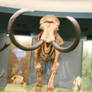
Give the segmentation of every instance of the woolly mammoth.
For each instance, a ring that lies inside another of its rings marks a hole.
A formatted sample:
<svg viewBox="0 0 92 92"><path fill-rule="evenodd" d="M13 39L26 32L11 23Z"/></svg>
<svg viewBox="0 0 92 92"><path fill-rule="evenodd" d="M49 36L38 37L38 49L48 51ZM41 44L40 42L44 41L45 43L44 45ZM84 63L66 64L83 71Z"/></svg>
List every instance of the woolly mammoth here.
<svg viewBox="0 0 92 92"><path fill-rule="evenodd" d="M58 60L58 59L60 52L68 52L73 50L74 49L75 49L79 42L80 38L80 28L78 23L74 18L67 16L66 18L70 23L71 21L73 28L74 26L74 31L76 35L75 34L75 38L73 42L68 47L64 48L62 46L64 43L63 39L60 36L58 32L59 30L60 22L58 18L56 16L52 15L47 15L41 18L40 21L40 29L42 30L41 33L40 33L35 37L36 43L36 44L30 47L25 47L16 41L15 37L14 36L13 29L14 21L22 14L26 12L32 11L28 9L22 9L18 11L12 16L11 17L8 23L8 30L9 36L11 40L15 45L21 49L28 51L33 50L35 50L35 66L34 64L36 71L37 69L37 76L36 87L36 91L39 92L41 91L42 83L42 73L43 75L42 69L42 65L41 61L51 61L49 60L54 59L54 61L51 71L52 71L51 74L50 78L48 83L47 92L52 92L54 88L54 79L57 73L59 65Z"/></svg>

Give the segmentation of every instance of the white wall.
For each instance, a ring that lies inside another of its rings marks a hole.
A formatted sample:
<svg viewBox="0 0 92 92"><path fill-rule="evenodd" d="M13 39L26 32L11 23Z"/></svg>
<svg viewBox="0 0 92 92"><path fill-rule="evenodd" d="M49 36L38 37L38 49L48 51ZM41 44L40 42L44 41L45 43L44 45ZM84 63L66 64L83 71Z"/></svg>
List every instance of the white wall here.
<svg viewBox="0 0 92 92"><path fill-rule="evenodd" d="M17 8L30 8L34 10L49 11L53 11L68 12L92 12L92 0L1 0L0 2L0 6L8 7Z"/></svg>

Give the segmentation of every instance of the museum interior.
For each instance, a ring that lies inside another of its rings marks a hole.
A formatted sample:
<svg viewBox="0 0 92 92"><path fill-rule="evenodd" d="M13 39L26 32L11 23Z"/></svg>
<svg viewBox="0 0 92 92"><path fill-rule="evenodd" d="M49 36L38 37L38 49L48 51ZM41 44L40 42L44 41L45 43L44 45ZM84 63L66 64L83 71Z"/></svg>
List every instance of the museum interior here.
<svg viewBox="0 0 92 92"><path fill-rule="evenodd" d="M92 92L92 37L92 0L1 0L0 3L0 92Z"/></svg>

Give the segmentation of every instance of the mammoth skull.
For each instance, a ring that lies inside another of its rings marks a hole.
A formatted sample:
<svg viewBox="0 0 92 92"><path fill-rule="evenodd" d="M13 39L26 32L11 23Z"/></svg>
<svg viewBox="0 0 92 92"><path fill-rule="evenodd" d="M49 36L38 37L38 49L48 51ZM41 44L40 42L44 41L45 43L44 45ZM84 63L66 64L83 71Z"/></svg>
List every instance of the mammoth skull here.
<svg viewBox="0 0 92 92"><path fill-rule="evenodd" d="M57 18L56 16L52 15L48 15L44 16L42 19L41 17L40 24L40 29L44 31L43 32L41 38L43 40L48 43L53 42L51 41L55 41L55 33L57 33L60 23L60 22Z"/></svg>
<svg viewBox="0 0 92 92"><path fill-rule="evenodd" d="M31 12L33 11L29 9L22 9L18 11L12 16L11 17L8 23L8 30L9 36L11 40L15 45L21 49L28 51L30 50L34 50L40 47L44 42L49 43L51 43L54 47L56 49L62 52L68 52L72 50L78 45L80 38L80 28L78 22L72 17L67 16L66 18L70 23L71 21L73 28L74 26L74 29L76 36L74 40L68 47L64 48L63 48L56 43L55 35L59 29L60 22L58 18L56 16L52 15L47 15L42 18L41 17L40 24L40 29L42 30L42 34L40 40L34 45L30 47L25 47L17 42L14 36L13 29L14 21L21 15L26 12L32 11Z"/></svg>

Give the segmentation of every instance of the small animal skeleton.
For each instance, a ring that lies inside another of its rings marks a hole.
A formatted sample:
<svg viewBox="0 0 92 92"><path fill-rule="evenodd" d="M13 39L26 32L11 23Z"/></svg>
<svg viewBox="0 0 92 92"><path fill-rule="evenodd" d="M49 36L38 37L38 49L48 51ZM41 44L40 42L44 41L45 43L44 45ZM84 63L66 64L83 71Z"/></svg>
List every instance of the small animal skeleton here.
<svg viewBox="0 0 92 92"><path fill-rule="evenodd" d="M30 9L22 9L18 11L10 18L8 25L8 30L9 36L11 40L13 43L14 44L21 49L28 51L33 50L35 50L35 65L34 65L37 72L36 88L36 92L41 92L42 83L42 79L43 75L42 65L41 61L51 61L49 60L54 59L54 61L53 65L51 69L51 74L48 84L47 88L47 92L53 92L54 86L54 80L56 75L58 71L59 66L58 59L60 52L68 52L73 50L78 45L80 38L80 28L77 21L74 18L67 16L66 19L71 22L75 30L76 37L74 38L76 38L70 46L65 48L59 47L61 46L65 43L64 42L62 38L58 33L60 24L60 21L56 16L52 15L47 15L41 18L40 21L40 29L43 31L35 37L36 43L37 44L30 47L25 47L16 41L15 36L14 38L13 28L14 22L17 18L17 17L26 12L30 11Z"/></svg>
<svg viewBox="0 0 92 92"><path fill-rule="evenodd" d="M13 82L13 84L25 86L23 87L26 87L26 82L25 84L23 76L19 75L14 75L11 79Z"/></svg>
<svg viewBox="0 0 92 92"><path fill-rule="evenodd" d="M82 92L82 80L80 76L78 76L78 78L77 76L75 80L74 80L72 88L72 92L78 92L78 89L80 89L80 92Z"/></svg>

